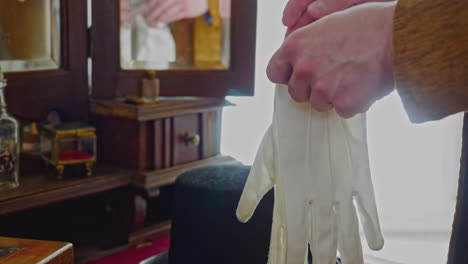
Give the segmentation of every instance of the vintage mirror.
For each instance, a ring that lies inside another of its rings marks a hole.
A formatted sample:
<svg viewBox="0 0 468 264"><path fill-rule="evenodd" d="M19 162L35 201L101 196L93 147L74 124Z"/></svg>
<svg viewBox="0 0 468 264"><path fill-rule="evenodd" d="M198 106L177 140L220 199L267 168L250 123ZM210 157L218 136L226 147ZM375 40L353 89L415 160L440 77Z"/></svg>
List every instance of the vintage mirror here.
<svg viewBox="0 0 468 264"><path fill-rule="evenodd" d="M161 70L190 69L207 70L225 70L229 68L230 54L230 0L193 0L189 1L181 0L120 0L120 65L124 69Z"/></svg>
<svg viewBox="0 0 468 264"><path fill-rule="evenodd" d="M0 64L2 68L6 72L5 76L8 81L5 93L9 113L24 120L43 120L51 110L59 110L66 113L65 120L81 120L86 118L87 112L86 108L82 107L88 100L87 69L88 52L87 11L87 0L0 0Z"/></svg>
<svg viewBox="0 0 468 264"><path fill-rule="evenodd" d="M253 94L253 83L254 77L256 18L257 4L255 0L123 0L113 1L92 1L91 52L93 74L92 89L92 97L99 99L137 95L143 78L147 76L149 70L156 70L156 75L160 82L161 96L198 96L223 97L228 94L236 94L249 95Z"/></svg>
<svg viewBox="0 0 468 264"><path fill-rule="evenodd" d="M2 0L0 3L0 65L5 72L30 71L35 70L58 69L60 65L61 15L60 0Z"/></svg>

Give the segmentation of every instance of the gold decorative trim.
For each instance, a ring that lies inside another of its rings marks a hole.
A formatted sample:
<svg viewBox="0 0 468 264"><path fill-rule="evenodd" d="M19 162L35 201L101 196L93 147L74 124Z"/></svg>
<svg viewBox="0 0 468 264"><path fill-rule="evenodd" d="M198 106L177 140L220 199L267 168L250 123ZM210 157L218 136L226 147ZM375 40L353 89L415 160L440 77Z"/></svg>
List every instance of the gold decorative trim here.
<svg viewBox="0 0 468 264"><path fill-rule="evenodd" d="M98 115L107 116L113 116L131 118L135 118L136 114L134 110L123 107L114 106L110 105L106 105L97 103L91 105L91 112Z"/></svg>

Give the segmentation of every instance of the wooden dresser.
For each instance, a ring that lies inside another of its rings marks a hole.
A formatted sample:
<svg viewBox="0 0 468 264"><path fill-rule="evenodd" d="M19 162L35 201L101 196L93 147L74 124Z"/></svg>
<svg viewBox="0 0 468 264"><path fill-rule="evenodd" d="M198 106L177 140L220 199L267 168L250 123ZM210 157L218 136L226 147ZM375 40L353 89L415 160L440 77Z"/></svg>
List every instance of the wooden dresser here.
<svg viewBox="0 0 468 264"><path fill-rule="evenodd" d="M0 222L9 224L0 226L0 234L13 237L25 237L44 240L60 240L72 242L75 249L75 258L78 263L88 261L89 257L110 254L114 248L169 233L170 228L170 208L175 181L178 175L190 169L211 165L239 163L233 158L220 154L221 120L223 107L230 105L224 98L228 95L254 95L256 20L257 2L250 0L231 1L229 31L229 62L226 67L212 68L183 68L158 70L155 75L160 84L160 98L156 104L135 105L124 102L122 98L140 95L143 80L147 77L149 69L123 69L121 65L120 35L121 31L120 0L89 1L85 0L53 0L59 4L60 35L60 59L57 69L6 72L8 83L5 92L9 113L23 120L42 122L53 111L62 114L62 121L76 121L87 122L96 127L98 149L96 164L91 177L79 171L60 180L56 179L39 160L27 158L21 160L20 187L0 193ZM174 29L175 39L185 38L187 46L192 45L191 35ZM210 20L207 16L198 19L209 27Z"/></svg>

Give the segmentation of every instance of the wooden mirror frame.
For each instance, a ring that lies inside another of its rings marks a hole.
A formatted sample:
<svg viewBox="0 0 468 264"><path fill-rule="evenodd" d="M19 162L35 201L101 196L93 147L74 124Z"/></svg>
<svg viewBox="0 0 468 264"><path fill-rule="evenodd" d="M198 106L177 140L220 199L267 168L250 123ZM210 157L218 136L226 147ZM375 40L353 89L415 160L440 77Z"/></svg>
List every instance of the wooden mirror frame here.
<svg viewBox="0 0 468 264"><path fill-rule="evenodd" d="M87 120L88 98L87 63L88 52L87 35L87 4L86 0L61 0L61 58L60 68L55 70L43 70L5 73L8 82L6 87L5 94L9 112L18 117L31 120L43 120L50 110L58 110L62 111L66 120Z"/></svg>
<svg viewBox="0 0 468 264"><path fill-rule="evenodd" d="M158 71L156 76L160 79L162 96L196 96L223 97L229 93L233 93L245 95L253 95L254 87L256 24L257 4L255 0L233 0L231 10L231 61L229 70L176 70ZM92 97L100 99L118 97L129 95L138 95L138 91L141 84L141 80L147 73L143 70L123 70L120 66L120 0L100 0L92 2L91 54L93 61L92 66L93 72Z"/></svg>

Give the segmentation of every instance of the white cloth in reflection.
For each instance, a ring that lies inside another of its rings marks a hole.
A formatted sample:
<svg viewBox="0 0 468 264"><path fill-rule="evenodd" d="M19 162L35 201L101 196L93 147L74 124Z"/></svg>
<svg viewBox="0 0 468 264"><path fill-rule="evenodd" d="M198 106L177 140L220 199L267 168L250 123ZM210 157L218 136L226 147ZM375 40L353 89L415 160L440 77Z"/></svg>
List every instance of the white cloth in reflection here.
<svg viewBox="0 0 468 264"><path fill-rule="evenodd" d="M306 263L308 245L310 245L314 264L336 264L337 249L344 264L364 264L359 231L359 226L354 201L360 214L361 222L369 247L374 250L382 249L384 243L380 228L370 173L366 133L366 115L362 114L350 119L341 119L334 110L323 113L315 112L308 103L297 104L290 98L287 86L277 85L275 95L273 121L263 138L241 197L237 210L237 218L244 223L249 220L260 200L271 188L275 187L275 202L268 264L299 264Z"/></svg>
<svg viewBox="0 0 468 264"><path fill-rule="evenodd" d="M133 27L129 24L125 24L121 26L121 59L123 68L134 68L159 69L166 69L170 67L170 63L175 61L176 57L176 47L174 39L169 26L163 23L159 23L153 27L148 26L143 16L138 14L135 18L135 23Z"/></svg>

